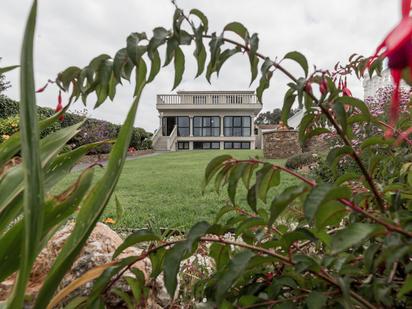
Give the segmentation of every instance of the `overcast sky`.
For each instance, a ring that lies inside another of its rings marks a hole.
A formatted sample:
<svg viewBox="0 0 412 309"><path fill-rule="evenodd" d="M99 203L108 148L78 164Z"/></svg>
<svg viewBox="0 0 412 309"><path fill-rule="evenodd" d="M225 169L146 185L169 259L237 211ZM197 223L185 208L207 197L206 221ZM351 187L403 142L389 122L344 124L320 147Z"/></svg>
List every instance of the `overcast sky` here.
<svg viewBox="0 0 412 309"><path fill-rule="evenodd" d="M271 57L282 57L287 51L298 50L305 54L312 65L330 69L338 60L343 62L354 52L369 56L381 40L396 23L400 14L400 1L392 0L231 0L177 0L178 4L187 11L194 7L202 10L209 18L209 31L220 31L225 24L234 21L242 22L250 31L260 33L260 52ZM174 9L168 0L39 0L38 23L35 40L35 74L37 86L41 86L50 78L54 78L59 71L71 65L83 67L94 57L102 53L114 55L117 50L125 46L125 40L129 33L145 31L150 35L153 28L160 25L170 29ZM191 49L186 49L186 72L179 90L244 90L248 88L250 78L247 58L239 54L225 64L218 79L214 78L211 87L203 76L194 81L195 65ZM31 0L1 0L0 21L0 55L3 59L0 66L13 65L19 62L22 33ZM157 93L170 93L173 82L173 67L169 66L161 71L156 80L144 90L135 125L152 131L158 127L158 114L155 107ZM130 105L133 92L132 86L123 86L118 92L114 102L108 101L93 111L94 97L89 97L87 109L90 116L118 123L122 122ZM272 77L271 88L264 94L264 111L281 106L287 80L279 72ZM38 105L55 107L57 94L56 87L50 87L46 92L38 96ZM13 99L19 100L18 71L7 74L7 78L14 86L5 93ZM350 87L356 96L362 97L362 89L359 81L351 80ZM83 106L79 100L71 110L83 110ZM292 71L299 73L298 68L291 64ZM256 83L250 87L256 89Z"/></svg>

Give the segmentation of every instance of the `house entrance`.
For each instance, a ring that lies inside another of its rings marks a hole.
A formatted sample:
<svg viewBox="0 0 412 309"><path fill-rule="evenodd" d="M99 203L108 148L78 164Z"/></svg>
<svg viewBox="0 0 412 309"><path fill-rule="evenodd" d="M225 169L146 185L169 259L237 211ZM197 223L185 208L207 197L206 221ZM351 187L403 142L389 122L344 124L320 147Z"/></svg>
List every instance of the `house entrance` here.
<svg viewBox="0 0 412 309"><path fill-rule="evenodd" d="M163 117L162 122L162 132L163 136L170 136L176 124L176 117L174 116L170 117Z"/></svg>

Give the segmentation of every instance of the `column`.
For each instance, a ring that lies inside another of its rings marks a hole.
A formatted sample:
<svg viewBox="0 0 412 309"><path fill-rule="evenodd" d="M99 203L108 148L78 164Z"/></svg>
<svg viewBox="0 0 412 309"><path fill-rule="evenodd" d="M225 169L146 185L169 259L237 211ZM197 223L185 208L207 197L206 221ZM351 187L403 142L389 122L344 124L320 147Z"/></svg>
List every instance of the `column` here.
<svg viewBox="0 0 412 309"><path fill-rule="evenodd" d="M220 118L220 136L223 137L224 135L224 116L221 115Z"/></svg>
<svg viewBox="0 0 412 309"><path fill-rule="evenodd" d="M192 137L193 137L193 116L189 116L189 136Z"/></svg>

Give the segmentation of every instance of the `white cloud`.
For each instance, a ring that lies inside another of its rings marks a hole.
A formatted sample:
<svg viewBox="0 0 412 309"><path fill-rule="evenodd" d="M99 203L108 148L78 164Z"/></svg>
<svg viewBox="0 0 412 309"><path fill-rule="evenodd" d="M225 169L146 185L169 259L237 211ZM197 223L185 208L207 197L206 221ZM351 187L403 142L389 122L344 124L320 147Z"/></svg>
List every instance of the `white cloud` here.
<svg viewBox="0 0 412 309"><path fill-rule="evenodd" d="M311 63L324 68L330 68L338 61L345 61L352 52L368 55L373 53L374 48L399 18L399 1L387 0L275 0L261 0L257 1L239 0L182 0L178 3L186 10L195 7L201 9L209 17L210 31L219 31L226 23L237 20L243 23L250 31L259 33L262 53L272 57L281 56L291 50L298 50L306 54ZM36 39L35 69L37 84L41 85L49 78L53 78L60 71L70 65L84 66L95 56L101 53L113 54L125 44L125 39L130 32L145 31L150 34L152 29L157 26L170 27L173 8L169 1L165 0L87 0L60 1L56 0L41 0L39 7L39 15ZM19 62L21 39L25 21L31 0L2 0L2 8L0 12L1 30L0 34L2 65L11 65ZM179 89L243 89L248 87L250 78L247 59L239 55L230 60L223 68L217 81L214 77L212 86L208 85L203 76L194 81L195 63L189 48L186 53L187 57L187 70ZM161 72L155 81L144 92L135 125L152 131L158 127L158 117L155 107L156 93L169 93L173 82L173 70L168 67ZM118 94L114 102L107 101L98 109L93 111L92 97L87 105L92 116L118 123L122 122L130 105L133 86L118 87ZM272 80L271 89L264 94L264 109L268 110L281 105L287 79L278 72ZM54 107L56 103L57 91L52 88L38 96L38 105ZM14 72L7 75L13 86L6 94L18 100L18 73ZM362 96L362 89L358 81L352 79L349 84L356 95ZM73 109L83 109L82 105L79 101ZM291 64L292 71L299 73L298 68Z"/></svg>

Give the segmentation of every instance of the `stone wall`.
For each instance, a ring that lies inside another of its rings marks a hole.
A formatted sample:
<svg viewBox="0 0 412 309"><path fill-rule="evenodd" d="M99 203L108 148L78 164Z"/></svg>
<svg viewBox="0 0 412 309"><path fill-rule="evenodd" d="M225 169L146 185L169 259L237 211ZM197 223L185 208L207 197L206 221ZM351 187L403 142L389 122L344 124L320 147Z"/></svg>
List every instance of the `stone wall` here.
<svg viewBox="0 0 412 309"><path fill-rule="evenodd" d="M330 147L329 143L324 139L324 135L318 135L320 136L315 136L306 141L304 146L303 149L304 152L317 153L323 152L329 149Z"/></svg>
<svg viewBox="0 0 412 309"><path fill-rule="evenodd" d="M302 150L298 138L298 132L294 130L278 130L270 132L265 132L263 135L263 149L264 157L268 159L272 159L289 158L289 157L302 152Z"/></svg>

